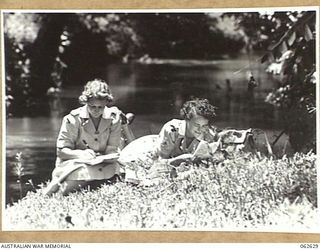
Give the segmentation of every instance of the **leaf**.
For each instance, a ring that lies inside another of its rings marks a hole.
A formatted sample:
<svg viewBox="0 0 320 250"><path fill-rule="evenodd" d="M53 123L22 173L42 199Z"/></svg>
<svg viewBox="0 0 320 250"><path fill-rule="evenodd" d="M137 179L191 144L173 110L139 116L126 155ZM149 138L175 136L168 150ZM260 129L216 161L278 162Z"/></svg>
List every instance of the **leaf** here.
<svg viewBox="0 0 320 250"><path fill-rule="evenodd" d="M278 48L278 50L281 54L285 53L288 49L288 48L285 42L282 42Z"/></svg>
<svg viewBox="0 0 320 250"><path fill-rule="evenodd" d="M312 40L313 37L312 32L309 26L306 24L304 27L304 37L306 41L308 41Z"/></svg>
<svg viewBox="0 0 320 250"><path fill-rule="evenodd" d="M289 38L288 37L288 41L287 41L289 46L293 46L291 45L295 42L296 38L296 32L293 32Z"/></svg>

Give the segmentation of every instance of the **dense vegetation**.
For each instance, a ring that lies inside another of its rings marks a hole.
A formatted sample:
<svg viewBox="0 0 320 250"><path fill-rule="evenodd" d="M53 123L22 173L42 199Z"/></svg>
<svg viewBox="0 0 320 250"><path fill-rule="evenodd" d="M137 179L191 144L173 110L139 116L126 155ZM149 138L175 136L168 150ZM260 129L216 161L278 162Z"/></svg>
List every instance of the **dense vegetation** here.
<svg viewBox="0 0 320 250"><path fill-rule="evenodd" d="M160 229L226 229L249 230L259 229L264 230L303 231L319 226L316 187L316 154L296 154L290 158L285 157L277 160L265 156L248 154L236 154L223 161L216 162L212 161L196 164L188 164L182 165L178 168L176 177L170 175L166 171L149 180L150 172L156 162L132 163L126 167L135 170L140 178L144 180L140 185L135 185L121 182L92 191L84 190L65 197L58 194L52 197L46 197L41 194L41 189L34 192L29 192L27 196L10 206L4 211L5 225L12 229Z"/></svg>
<svg viewBox="0 0 320 250"><path fill-rule="evenodd" d="M273 91L266 96L266 101L274 105L282 111L282 115L285 122L283 132L289 135L291 144L295 151L300 151L307 152L311 149L315 151L316 147L316 65L315 55L316 37L315 21L316 15L314 10L307 12L276 12L266 13L262 15L258 13L226 13L225 15L236 16L239 24L247 34L251 34L248 45L253 48L264 51L265 55L261 58L261 62L269 65L267 71L277 79L279 85Z"/></svg>

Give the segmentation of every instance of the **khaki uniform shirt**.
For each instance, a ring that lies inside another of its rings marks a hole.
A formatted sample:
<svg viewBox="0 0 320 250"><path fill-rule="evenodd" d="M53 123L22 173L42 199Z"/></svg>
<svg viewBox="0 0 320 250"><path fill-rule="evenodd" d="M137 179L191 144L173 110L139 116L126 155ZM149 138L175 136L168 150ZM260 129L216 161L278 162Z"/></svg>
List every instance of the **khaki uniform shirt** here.
<svg viewBox="0 0 320 250"><path fill-rule="evenodd" d="M66 115L63 119L56 145L58 149L66 148L75 149L81 149L83 150L89 147L91 149L102 154L117 152L119 147L121 134L121 121L119 108L113 107L105 107L98 129L96 130L87 110L87 105L71 111L70 114ZM85 166L67 176L69 180L80 180L103 179L111 178L115 174L119 172L119 167L117 163L111 164L100 164L93 166L88 166L82 163ZM68 165L81 164L79 163L74 163L74 160L70 160L64 161L57 156L56 164L56 168L54 171L53 176L58 177L62 170L68 168Z"/></svg>
<svg viewBox="0 0 320 250"><path fill-rule="evenodd" d="M164 158L169 158L178 156L182 154L189 153L193 153L199 144L200 140L194 138L192 142L188 146L186 143L186 121L184 120L173 119L165 124L161 130L158 137L157 150L159 155ZM215 135L212 130L208 130L208 132L202 135L201 139L206 141L211 142L215 141Z"/></svg>

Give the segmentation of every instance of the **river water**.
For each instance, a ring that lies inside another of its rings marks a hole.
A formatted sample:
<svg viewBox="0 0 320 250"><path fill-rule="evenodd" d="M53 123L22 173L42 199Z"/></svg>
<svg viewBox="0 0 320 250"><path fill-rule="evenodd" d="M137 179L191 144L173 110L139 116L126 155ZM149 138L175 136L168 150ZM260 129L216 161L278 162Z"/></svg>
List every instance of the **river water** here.
<svg viewBox="0 0 320 250"><path fill-rule="evenodd" d="M99 77L106 80L110 85L115 98L115 105L125 112L133 112L136 116L132 128L137 138L147 134L158 133L163 123L174 117L179 117L178 113L183 102L192 96L209 98L210 102L218 107L216 125L222 128L228 127L239 128L259 128L268 132L268 136L272 137L279 133L281 126L281 120L278 113L271 105L264 102L265 95L277 84L275 80L265 72L265 65L258 63L250 63L245 57L236 59L211 61L195 61L191 60L185 61L168 60L149 64L134 63L126 64L114 64L101 68ZM64 86L61 95L55 98L48 98L49 105L38 104L37 114L31 117L23 116L6 119L6 204L16 201L35 188L40 184L50 179L51 172L54 167L55 155L55 142L61 123L62 117L72 109L78 107L77 98L82 90L82 86ZM248 91L248 71L251 71L258 84L253 92ZM22 153L21 161L23 169L19 179L19 175L16 170L17 162L15 157L18 152ZM230 88L227 87L226 79L230 80Z"/></svg>

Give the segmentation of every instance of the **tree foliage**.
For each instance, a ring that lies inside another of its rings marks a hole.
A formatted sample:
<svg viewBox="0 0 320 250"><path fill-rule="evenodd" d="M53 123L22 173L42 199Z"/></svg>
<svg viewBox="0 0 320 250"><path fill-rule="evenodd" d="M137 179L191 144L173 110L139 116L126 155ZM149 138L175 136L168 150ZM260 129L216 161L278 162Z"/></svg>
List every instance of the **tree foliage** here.
<svg viewBox="0 0 320 250"><path fill-rule="evenodd" d="M268 64L267 71L275 77L278 81L278 85L266 96L266 101L274 105L283 111L283 115L285 122L284 132L288 133L290 137L290 142L296 151L307 151L311 149L315 150L316 124L315 120L316 102L316 82L315 78L316 66L315 40L316 36L315 29L315 11L308 11L306 12L270 12L260 13L256 12L250 13L229 13L225 15L233 15L237 17L238 23L245 31L249 38L249 46L254 49L265 51L265 55L261 58L261 62Z"/></svg>
<svg viewBox="0 0 320 250"><path fill-rule="evenodd" d="M224 27L219 27L221 20L215 16L203 13L129 13L4 13L5 24L6 68L7 103L12 111L18 109L13 106L32 106L33 102L45 97L47 89L55 90L63 84L82 84L91 78L101 75L102 66L115 60L122 60L126 62L131 59L143 57L174 58L188 58L207 59L228 54L235 54L244 46L244 38L242 33L230 30L228 34L223 31Z"/></svg>
<svg viewBox="0 0 320 250"><path fill-rule="evenodd" d="M32 52L32 45L36 39L42 19L40 15L35 14L29 15L9 13L5 15L4 22L4 35L5 57L6 83L5 87L6 91L6 96L7 116L17 107L28 105L32 102L30 95L30 90L31 64L30 60Z"/></svg>
<svg viewBox="0 0 320 250"><path fill-rule="evenodd" d="M137 32L143 39L143 51L152 57L169 58L186 58L207 59L219 57L223 55L236 53L240 51L244 45L244 38L241 34L234 31L231 35L226 33L218 25L222 23L219 17L204 13L159 13L153 14L146 13L142 14L131 15L131 18L136 22Z"/></svg>

